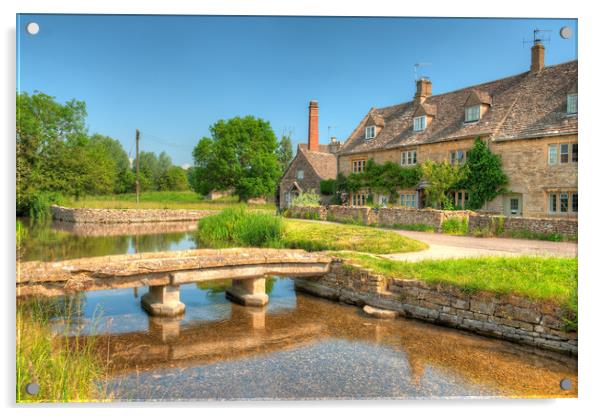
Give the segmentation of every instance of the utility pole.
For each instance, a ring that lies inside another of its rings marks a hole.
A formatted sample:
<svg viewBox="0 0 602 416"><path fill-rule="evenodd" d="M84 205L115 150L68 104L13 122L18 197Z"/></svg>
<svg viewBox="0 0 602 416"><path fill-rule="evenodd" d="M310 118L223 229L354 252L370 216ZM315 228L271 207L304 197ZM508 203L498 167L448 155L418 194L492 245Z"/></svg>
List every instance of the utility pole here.
<svg viewBox="0 0 602 416"><path fill-rule="evenodd" d="M136 129L136 199L137 205L139 202L140 191L139 170L139 147L140 133L138 129Z"/></svg>

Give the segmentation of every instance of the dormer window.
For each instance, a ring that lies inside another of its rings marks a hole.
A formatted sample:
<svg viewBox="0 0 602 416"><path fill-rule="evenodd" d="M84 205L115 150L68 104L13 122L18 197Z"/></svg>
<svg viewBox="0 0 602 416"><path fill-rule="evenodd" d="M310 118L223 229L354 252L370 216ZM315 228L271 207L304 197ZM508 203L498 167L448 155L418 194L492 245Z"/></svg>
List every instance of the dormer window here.
<svg viewBox="0 0 602 416"><path fill-rule="evenodd" d="M578 94L576 93L572 93L567 95L567 113L570 114L577 114L578 110Z"/></svg>
<svg viewBox="0 0 602 416"><path fill-rule="evenodd" d="M376 136L376 127L374 126L369 126L365 128L365 140L372 139Z"/></svg>
<svg viewBox="0 0 602 416"><path fill-rule="evenodd" d="M426 125L427 121L426 119L426 115L422 115L424 116L414 117L413 122L413 130L416 131L422 131L426 129Z"/></svg>
<svg viewBox="0 0 602 416"><path fill-rule="evenodd" d="M479 121L480 117L481 110L481 106L479 105L474 105L469 107L465 108L465 122L474 122Z"/></svg>

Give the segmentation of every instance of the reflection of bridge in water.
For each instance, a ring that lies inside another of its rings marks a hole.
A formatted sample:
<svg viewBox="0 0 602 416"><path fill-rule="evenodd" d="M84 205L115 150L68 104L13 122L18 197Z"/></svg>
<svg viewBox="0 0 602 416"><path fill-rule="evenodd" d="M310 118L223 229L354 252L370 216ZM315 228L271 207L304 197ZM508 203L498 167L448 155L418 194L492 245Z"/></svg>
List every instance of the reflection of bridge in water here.
<svg viewBox="0 0 602 416"><path fill-rule="evenodd" d="M36 261L17 263L17 296L54 296L77 292L148 286L150 291L142 297L142 304L152 316L176 316L183 313L185 306L180 300L180 284L217 280L232 279L232 286L225 292L230 299L247 306L262 306L268 303L269 298L265 291L265 276L303 277L324 275L330 270L331 257L320 253L310 253L300 250L247 248L216 250L207 249L175 251L96 257L54 262L42 262Z"/></svg>
<svg viewBox="0 0 602 416"><path fill-rule="evenodd" d="M356 309L298 293L296 308L282 313L267 313L265 308L245 308L233 303L230 319L224 321L183 324L178 319L149 317L149 331L94 336L97 356L104 361L109 360L110 373L115 376L141 371L151 371L175 368L187 368L220 362L246 359L286 350L293 350L331 339L339 339L385 346L402 354L408 362L413 382L418 384L428 367L457 374L468 382L485 386L504 395L575 396L576 390L560 392L557 383L563 378L571 378L575 385L576 362L569 357L551 354L546 357L533 356L534 350L506 342L472 335L455 330L403 319L385 321L366 318Z"/></svg>

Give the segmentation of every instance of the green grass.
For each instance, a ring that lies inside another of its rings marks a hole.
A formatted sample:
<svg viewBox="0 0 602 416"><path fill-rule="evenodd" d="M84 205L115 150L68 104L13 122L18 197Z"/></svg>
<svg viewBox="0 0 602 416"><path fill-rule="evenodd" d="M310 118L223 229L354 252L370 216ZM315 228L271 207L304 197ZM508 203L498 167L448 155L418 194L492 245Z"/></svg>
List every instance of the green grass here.
<svg viewBox="0 0 602 416"><path fill-rule="evenodd" d="M95 383L103 377L105 368L94 354L94 342L91 338L78 336L66 337L66 329L64 334L53 334L49 320L59 310L68 326L70 319L77 314L73 301L62 303L57 300L31 300L17 305L16 396L16 402L72 402L105 400L106 396ZM40 388L38 395L30 395L26 393L26 384L36 382Z"/></svg>
<svg viewBox="0 0 602 416"><path fill-rule="evenodd" d="M507 236L511 238L527 239L549 241L561 242L564 241L575 241L578 239L576 237L572 237L557 233L538 233L525 230L519 231L508 231Z"/></svg>
<svg viewBox="0 0 602 416"><path fill-rule="evenodd" d="M384 254L417 251L429 248L426 244L413 240L390 231L385 231L363 226L312 222L288 219L255 212L251 212L237 208L222 211L220 214L204 218L199 221L198 234L199 241L205 246L218 248L225 247L250 247L297 248L309 251L336 250L351 250L369 253Z"/></svg>
<svg viewBox="0 0 602 416"><path fill-rule="evenodd" d="M220 210L232 207L247 207L246 203L239 202L236 197L226 197L215 200L206 200L194 192L190 191L165 191L161 192L155 191L153 192L142 192L140 196L140 202L136 204L136 195L132 193L126 194L107 195L97 196L88 196L77 199L67 199L62 203L66 206L76 208L105 208L130 209L134 208L145 209L186 209L209 210ZM275 205L270 202L265 204L254 204L248 205L251 209L276 210Z"/></svg>
<svg viewBox="0 0 602 416"><path fill-rule="evenodd" d="M441 226L443 233L455 235L465 235L468 231L468 218L464 217L465 218L452 217L443 221Z"/></svg>
<svg viewBox="0 0 602 416"><path fill-rule="evenodd" d="M428 248L427 244L405 237L393 232L362 226L343 224L317 223L291 220L287 220L283 240L284 246L291 248L301 248L309 251L332 250L348 250L378 254L383 254L419 251Z"/></svg>
<svg viewBox="0 0 602 416"><path fill-rule="evenodd" d="M431 233L436 231L435 227L425 224L393 224L390 228L396 229L412 231L431 232Z"/></svg>
<svg viewBox="0 0 602 416"><path fill-rule="evenodd" d="M353 264L368 268L387 277L421 280L433 284L441 284L455 287L467 292L473 293L481 291L492 292L499 295L512 294L523 296L536 301L551 301L565 308L576 316L577 312L577 258L529 257L492 257L440 260L428 260L414 263L394 261L364 254L343 252L336 255L349 260Z"/></svg>

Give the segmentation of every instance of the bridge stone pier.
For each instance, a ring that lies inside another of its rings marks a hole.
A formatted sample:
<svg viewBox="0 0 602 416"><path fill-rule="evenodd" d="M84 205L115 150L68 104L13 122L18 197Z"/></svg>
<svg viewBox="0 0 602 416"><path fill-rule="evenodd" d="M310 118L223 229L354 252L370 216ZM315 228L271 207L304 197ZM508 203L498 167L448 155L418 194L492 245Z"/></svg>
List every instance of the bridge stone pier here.
<svg viewBox="0 0 602 416"><path fill-rule="evenodd" d="M229 299L244 306L261 307L268 303L269 298L265 291L265 276L307 277L324 275L329 272L332 258L324 253L309 253L303 250L244 248L218 250L206 249L148 253L87 258L54 262L26 262L18 264L17 287L17 296L59 296L77 292L149 286L149 291L141 299L142 306L151 316L166 317L176 317L184 313L186 307L180 300L180 285L215 280L232 279L232 286L225 292Z"/></svg>

